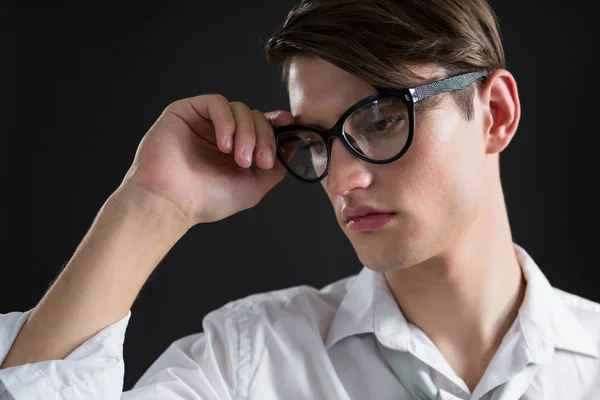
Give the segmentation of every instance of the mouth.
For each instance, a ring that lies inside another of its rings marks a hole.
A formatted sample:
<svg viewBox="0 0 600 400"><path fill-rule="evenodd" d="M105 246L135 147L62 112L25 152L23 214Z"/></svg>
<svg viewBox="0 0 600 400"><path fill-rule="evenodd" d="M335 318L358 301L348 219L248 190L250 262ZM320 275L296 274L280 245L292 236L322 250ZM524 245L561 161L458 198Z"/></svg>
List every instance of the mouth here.
<svg viewBox="0 0 600 400"><path fill-rule="evenodd" d="M391 212L383 211L368 207L358 207L350 209L346 208L342 212L345 226L352 231L372 231L380 228L387 224L397 213Z"/></svg>

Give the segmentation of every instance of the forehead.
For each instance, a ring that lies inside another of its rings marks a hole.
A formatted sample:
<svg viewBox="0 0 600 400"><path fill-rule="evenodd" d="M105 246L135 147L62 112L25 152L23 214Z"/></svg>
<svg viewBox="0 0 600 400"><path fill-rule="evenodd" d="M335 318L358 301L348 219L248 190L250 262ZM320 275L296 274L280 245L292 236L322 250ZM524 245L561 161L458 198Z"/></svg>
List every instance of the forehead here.
<svg viewBox="0 0 600 400"><path fill-rule="evenodd" d="M332 126L345 111L358 101L376 92L375 88L360 78L318 57L300 56L294 56L288 65L288 89L291 113L295 116L295 123L320 125L328 128ZM419 77L420 82L415 82L413 87L423 83L440 79L445 75L443 67L433 64L404 66Z"/></svg>
<svg viewBox="0 0 600 400"><path fill-rule="evenodd" d="M322 59L302 56L293 58L289 65L288 78L288 89L291 111L295 118L297 123L310 124L315 124L329 127L334 124L342 113L362 98L375 93L375 89L371 85L357 77Z"/></svg>

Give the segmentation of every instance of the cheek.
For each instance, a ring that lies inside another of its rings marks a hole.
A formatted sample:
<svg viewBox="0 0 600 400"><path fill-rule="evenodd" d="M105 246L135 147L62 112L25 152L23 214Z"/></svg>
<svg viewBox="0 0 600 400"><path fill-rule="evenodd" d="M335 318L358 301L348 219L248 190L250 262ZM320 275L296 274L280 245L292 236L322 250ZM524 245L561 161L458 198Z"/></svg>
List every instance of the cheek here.
<svg viewBox="0 0 600 400"><path fill-rule="evenodd" d="M446 175L448 183L455 193L455 197L466 205L472 205L480 199L484 185L485 166L486 156L483 129L479 121L474 120L468 121L460 119L453 129L450 136L446 142L445 150L447 154L446 163Z"/></svg>
<svg viewBox="0 0 600 400"><path fill-rule="evenodd" d="M483 142L475 121L466 122L455 112L446 114L439 112L433 112L431 117L421 123L415 134L413 144L396 170L398 185L406 206L418 214L450 218L454 214L459 214L460 210L471 205L478 195L478 187L483 171Z"/></svg>

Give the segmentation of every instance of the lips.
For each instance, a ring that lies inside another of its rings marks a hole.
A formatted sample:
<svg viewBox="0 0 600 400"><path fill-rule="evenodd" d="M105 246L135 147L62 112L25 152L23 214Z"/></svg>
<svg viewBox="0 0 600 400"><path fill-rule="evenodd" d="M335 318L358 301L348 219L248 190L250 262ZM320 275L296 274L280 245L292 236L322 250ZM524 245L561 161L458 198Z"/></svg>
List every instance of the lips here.
<svg viewBox="0 0 600 400"><path fill-rule="evenodd" d="M346 223L351 219L359 217L363 217L372 214L386 214L391 212L371 207L365 206L357 206L355 207L345 207L342 211L343 218Z"/></svg>
<svg viewBox="0 0 600 400"><path fill-rule="evenodd" d="M349 229L356 231L374 230L383 226L389 222L395 214L394 212L390 212L388 211L366 206L351 207L353 208L345 207L342 212L344 222Z"/></svg>

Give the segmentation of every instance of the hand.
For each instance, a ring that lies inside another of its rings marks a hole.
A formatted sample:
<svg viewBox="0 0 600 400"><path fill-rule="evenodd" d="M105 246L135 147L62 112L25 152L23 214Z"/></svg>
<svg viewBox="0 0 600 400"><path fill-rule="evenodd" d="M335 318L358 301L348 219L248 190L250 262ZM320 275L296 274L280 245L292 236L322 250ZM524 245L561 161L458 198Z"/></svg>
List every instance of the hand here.
<svg viewBox="0 0 600 400"><path fill-rule="evenodd" d="M190 227L198 223L217 221L254 206L284 177L286 171L275 155L274 127L292 123L293 117L290 112L280 110L269 113L252 110L242 102L231 102L217 93L178 100L167 107L142 139L137 149L134 160L121 185L167 201L188 220ZM250 168L253 159L258 168Z"/></svg>

